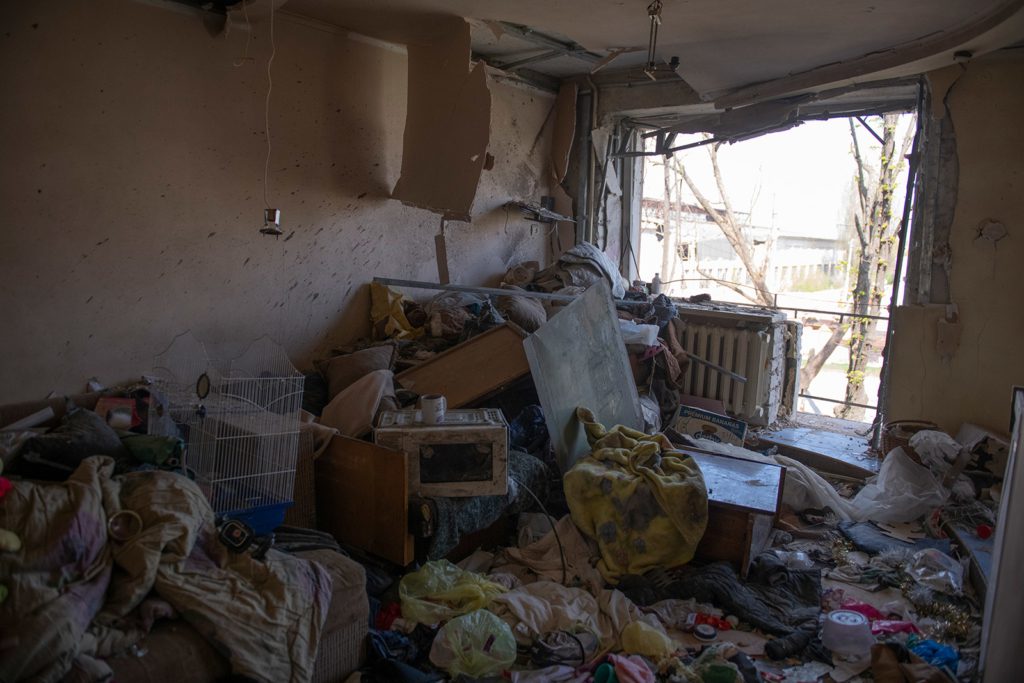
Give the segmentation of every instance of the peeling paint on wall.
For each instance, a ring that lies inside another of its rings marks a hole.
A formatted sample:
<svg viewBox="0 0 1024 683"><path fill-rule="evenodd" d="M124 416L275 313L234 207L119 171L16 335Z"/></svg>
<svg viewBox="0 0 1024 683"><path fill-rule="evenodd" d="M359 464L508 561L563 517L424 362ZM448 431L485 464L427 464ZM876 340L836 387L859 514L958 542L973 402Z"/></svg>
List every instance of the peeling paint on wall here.
<svg viewBox="0 0 1024 683"><path fill-rule="evenodd" d="M424 38L422 27L417 42L408 43L408 102L402 161L402 174L391 195L407 204L437 212L450 219L468 221L481 173L485 164L490 132L491 99L487 84L484 64L480 63L470 68L470 33L468 24L459 17L444 17L430 20L431 31Z"/></svg>
<svg viewBox="0 0 1024 683"><path fill-rule="evenodd" d="M949 266L949 303L937 301L932 291L932 305L903 305L894 310L893 325L892 369L886 419L928 419L954 434L962 422L971 422L996 431L1008 431L1010 386L1024 384L1024 355L1019 351L1024 334L1024 313L1020 298L1024 288L1024 241L1017 239L1017 227L1024 212L1024 130L1018 125L1024 110L1024 56L1009 53L976 60L967 65L946 99L953 126L959 169L955 191L955 212L949 222L948 241L923 252L911 252L912 261L945 252Z"/></svg>

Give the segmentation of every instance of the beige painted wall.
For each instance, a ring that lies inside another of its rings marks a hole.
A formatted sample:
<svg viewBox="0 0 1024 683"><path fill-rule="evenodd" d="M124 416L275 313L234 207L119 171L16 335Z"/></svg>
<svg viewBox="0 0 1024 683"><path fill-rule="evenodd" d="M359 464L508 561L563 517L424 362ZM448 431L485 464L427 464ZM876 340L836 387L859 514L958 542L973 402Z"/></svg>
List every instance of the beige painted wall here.
<svg viewBox="0 0 1024 683"><path fill-rule="evenodd" d="M235 27L227 36L210 37L197 13L159 2L41 0L33 3L4 3L0 11L0 148L4 157L0 175L0 303L5 331L0 336L0 401L37 399L50 392L79 392L90 375L109 383L137 377L174 335L189 329L208 342L235 348L265 333L282 342L300 367L327 347L367 333L368 282L374 275L437 280L434 239L439 217L388 198L399 173L406 101L405 51L278 14L271 117L272 142L270 203L282 209L285 238L262 238L265 68L269 47L267 23L252 26L251 62L233 66L244 53L247 33ZM483 173L470 224L448 224L449 264L453 281L490 284L513 261L548 258L544 232L499 207L509 198L539 199L538 181L548 149L550 127L536 140L554 97L536 91L491 81L493 170Z"/></svg>
<svg viewBox="0 0 1024 683"><path fill-rule="evenodd" d="M946 311L942 306L904 306L896 311L888 419L929 419L954 432L966 420L1000 431L1008 431L1010 391L1012 384L1024 384L1024 125L1024 57L1019 54L997 57L971 63L952 88L948 101L955 129L959 159L959 184L955 215L950 238L952 257L951 292L953 301L958 305L962 330L959 348L948 358L941 357L936 348L936 324ZM997 243L977 238L977 226L987 219L1002 221L1009 234Z"/></svg>

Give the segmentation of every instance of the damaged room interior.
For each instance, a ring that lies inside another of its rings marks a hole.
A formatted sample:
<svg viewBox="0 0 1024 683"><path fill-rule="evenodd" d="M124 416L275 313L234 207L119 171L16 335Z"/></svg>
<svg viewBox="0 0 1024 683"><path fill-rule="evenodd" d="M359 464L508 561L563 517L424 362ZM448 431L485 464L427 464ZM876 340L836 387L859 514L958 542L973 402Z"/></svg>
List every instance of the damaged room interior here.
<svg viewBox="0 0 1024 683"><path fill-rule="evenodd" d="M0 8L0 208L0 300L7 330L0 338L0 683L511 681L515 683L999 683L1021 680L1024 595L1014 580L1024 555L1024 404L1024 0L786 1L716 0L391 0L39 0Z"/></svg>

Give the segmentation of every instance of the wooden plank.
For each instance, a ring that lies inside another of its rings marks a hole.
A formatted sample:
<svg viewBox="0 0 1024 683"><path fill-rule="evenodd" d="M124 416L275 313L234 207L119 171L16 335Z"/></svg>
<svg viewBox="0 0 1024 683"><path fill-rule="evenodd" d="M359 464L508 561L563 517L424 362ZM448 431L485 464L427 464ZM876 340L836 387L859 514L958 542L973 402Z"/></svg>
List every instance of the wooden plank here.
<svg viewBox="0 0 1024 683"><path fill-rule="evenodd" d="M526 334L520 327L507 323L496 327L453 347L414 367L397 374L396 378L403 387L421 394L435 393L445 395L450 409L462 407L528 374L530 369L523 346L523 340Z"/></svg>
<svg viewBox="0 0 1024 683"><path fill-rule="evenodd" d="M527 338L524 345L534 381L560 468L564 472L590 450L582 425L576 417L576 409L583 406L592 410L598 421L610 428L618 423L641 430L643 423L636 386L614 309L608 284L602 279Z"/></svg>
<svg viewBox="0 0 1024 683"><path fill-rule="evenodd" d="M739 568L741 576L745 577L752 560L766 548L773 524L773 515L752 513L710 502L707 528L695 552L695 559L702 561L728 561Z"/></svg>
<svg viewBox="0 0 1024 683"><path fill-rule="evenodd" d="M319 526L342 542L402 566L414 560L414 540L408 529L408 469L405 454L341 435L334 437L326 450L316 461L317 514Z"/></svg>
<svg viewBox="0 0 1024 683"><path fill-rule="evenodd" d="M815 469L835 474L861 479L877 474L880 462L872 453L866 438L851 436L801 427L793 427L764 433L758 436L762 445L776 445L780 453Z"/></svg>

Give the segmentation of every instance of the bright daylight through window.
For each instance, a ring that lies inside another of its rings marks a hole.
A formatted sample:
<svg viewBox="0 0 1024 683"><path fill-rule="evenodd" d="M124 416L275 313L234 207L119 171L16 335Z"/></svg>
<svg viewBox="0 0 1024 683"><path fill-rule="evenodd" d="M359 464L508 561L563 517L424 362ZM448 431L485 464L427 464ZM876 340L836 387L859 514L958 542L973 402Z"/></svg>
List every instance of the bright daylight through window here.
<svg viewBox="0 0 1024 683"><path fill-rule="evenodd" d="M843 118L809 122L792 129L731 144L709 143L669 155L645 158L638 266L640 277L649 282L657 273L666 293L676 297L707 293L714 299L777 308L803 323L799 411L868 422L873 421L882 367L882 358L906 187L908 159L915 131L915 114L898 112L861 119ZM675 146L705 142L707 134L676 137Z"/></svg>

